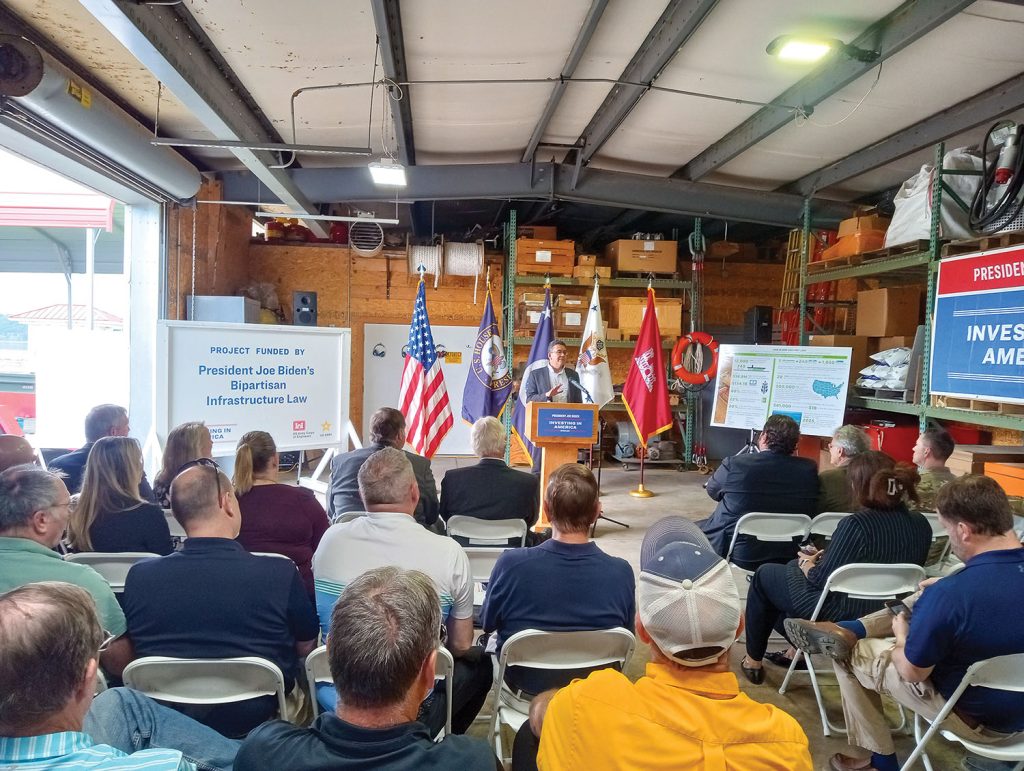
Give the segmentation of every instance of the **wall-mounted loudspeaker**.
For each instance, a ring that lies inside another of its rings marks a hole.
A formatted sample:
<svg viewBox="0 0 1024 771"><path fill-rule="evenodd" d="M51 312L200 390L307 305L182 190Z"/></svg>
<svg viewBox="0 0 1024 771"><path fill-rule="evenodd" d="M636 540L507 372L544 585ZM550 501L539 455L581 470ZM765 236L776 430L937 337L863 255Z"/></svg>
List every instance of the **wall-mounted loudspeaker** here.
<svg viewBox="0 0 1024 771"><path fill-rule="evenodd" d="M293 294L293 301L292 305L293 315L293 325L300 326L317 326L317 293L308 291L295 291Z"/></svg>

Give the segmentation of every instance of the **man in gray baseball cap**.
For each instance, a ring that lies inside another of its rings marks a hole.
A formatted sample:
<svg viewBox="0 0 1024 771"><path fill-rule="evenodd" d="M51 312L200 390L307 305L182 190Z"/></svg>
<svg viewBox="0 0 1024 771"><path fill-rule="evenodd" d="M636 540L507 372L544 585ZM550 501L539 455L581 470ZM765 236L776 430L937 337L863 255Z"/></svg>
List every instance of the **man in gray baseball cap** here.
<svg viewBox="0 0 1024 771"><path fill-rule="evenodd" d="M731 570L694 523L679 516L663 518L649 529L643 541L637 587L636 636L651 649L645 675L633 684L623 673L612 669L598 671L561 689L540 694L531 703L530 728L540 738L536 764L541 769L601 771L622 768L679 769L727 766L746 769L812 770L806 734L791 716L771 705L760 704L739 691L737 678L729 669L729 651L743 627L741 604ZM522 757L514 756L513 767L528 768ZM528 744L517 736L517 749Z"/></svg>

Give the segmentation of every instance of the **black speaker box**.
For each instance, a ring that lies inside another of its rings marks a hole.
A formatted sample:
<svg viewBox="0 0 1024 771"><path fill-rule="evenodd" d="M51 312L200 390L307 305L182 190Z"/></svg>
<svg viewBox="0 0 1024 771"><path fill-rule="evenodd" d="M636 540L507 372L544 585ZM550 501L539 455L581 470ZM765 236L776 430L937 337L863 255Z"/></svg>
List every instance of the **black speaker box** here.
<svg viewBox="0 0 1024 771"><path fill-rule="evenodd" d="M773 307L762 305L750 307L744 314L744 344L763 344L767 345L772 343L772 334L773 330L772 315Z"/></svg>
<svg viewBox="0 0 1024 771"><path fill-rule="evenodd" d="M317 326L317 293L308 291L294 291L292 307L293 311L293 325L300 326Z"/></svg>

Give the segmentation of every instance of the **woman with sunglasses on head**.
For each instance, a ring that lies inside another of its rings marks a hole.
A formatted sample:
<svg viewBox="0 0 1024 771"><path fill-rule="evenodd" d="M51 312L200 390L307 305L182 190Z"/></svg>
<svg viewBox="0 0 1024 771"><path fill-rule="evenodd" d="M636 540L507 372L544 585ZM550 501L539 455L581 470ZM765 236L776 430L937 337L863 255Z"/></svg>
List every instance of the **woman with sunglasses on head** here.
<svg viewBox="0 0 1024 771"><path fill-rule="evenodd" d="M295 561L310 597L314 594L311 559L329 523L324 510L311 490L278 482L279 457L274 440L268 432L252 431L242 436L237 446L233 481L241 513L241 530L237 539L247 551L280 553Z"/></svg>
<svg viewBox="0 0 1024 771"><path fill-rule="evenodd" d="M142 454L138 442L133 438L107 436L96 441L89 453L84 473L81 492L68 524L68 539L72 549L81 552L149 552L165 556L174 550L167 522L160 507L145 501L138 494L143 472Z"/></svg>
<svg viewBox="0 0 1024 771"><path fill-rule="evenodd" d="M165 509L170 508L169 493L171 483L186 463L201 458L211 458L213 450L212 438L208 429L203 422L195 421L181 424L170 431L164 451L162 466L154 480L153 490L159 504Z"/></svg>

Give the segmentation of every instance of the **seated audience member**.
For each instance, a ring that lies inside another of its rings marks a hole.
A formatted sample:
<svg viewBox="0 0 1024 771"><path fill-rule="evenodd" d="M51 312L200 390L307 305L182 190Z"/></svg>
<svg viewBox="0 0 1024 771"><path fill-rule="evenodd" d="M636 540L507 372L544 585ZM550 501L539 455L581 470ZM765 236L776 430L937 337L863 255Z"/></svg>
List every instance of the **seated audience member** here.
<svg viewBox="0 0 1024 771"><path fill-rule="evenodd" d="M589 530L601 511L597 482L590 470L579 464L564 464L551 474L545 493L545 508L551 521L552 539L533 548L507 550L499 557L492 573L481 615L481 625L486 633L496 632L496 651L514 634L527 629L547 631L577 631L623 627L632 630L635 613L635 584L632 568L625 560L605 554L589 537ZM507 681L515 688L533 695L553 686L567 684L573 677L565 673L512 667L507 672Z"/></svg>
<svg viewBox="0 0 1024 771"><path fill-rule="evenodd" d="M966 565L953 575L921 582L922 591L902 600L908 611L894 616L886 609L854 621L814 623L793 618L785 623L788 635L801 650L834 657L850 745L856 749L855 755L836 754L831 760L831 769L877 769L883 771L899 768L894 744L876 694L883 693L929 721L934 718L958 686L970 664L997 656L1024 653L1024 618L1017 610L1024 592L1024 550L1012 528L1012 517L1005 493L993 479L972 474L951 481L937 494L938 515L950 538L952 550ZM983 744L1020 740L1024 728L1024 694L972 686L964 692L942 727L966 739Z"/></svg>
<svg viewBox="0 0 1024 771"><path fill-rule="evenodd" d="M30 443L23 437L10 434L0 434L0 472L17 465L29 465L37 463L35 452Z"/></svg>
<svg viewBox="0 0 1024 771"><path fill-rule="evenodd" d="M153 769L157 771L193 771L197 768L230 770L238 744L137 692L123 688L110 689L94 697L99 656L109 638L99 620L91 596L82 588L61 582L31 583L0 595L0 712L0 766L21 769Z"/></svg>
<svg viewBox="0 0 1024 771"><path fill-rule="evenodd" d="M537 522L539 507L539 476L510 468L504 461L506 442L504 426L495 417L484 417L474 423L471 434L474 453L481 458L478 464L462 468L454 468L446 472L441 484L440 517L446 521L454 514L488 520L523 519L529 529ZM536 539L535 534L528 532L527 543L531 545Z"/></svg>
<svg viewBox="0 0 1024 771"><path fill-rule="evenodd" d="M847 470L850 462L853 458L870 449L870 441L865 431L858 426L844 425L835 432L829 445L830 462L833 467L819 473L819 490L817 508L817 513L828 512L852 512L856 502L852 496L847 476Z"/></svg>
<svg viewBox="0 0 1024 771"><path fill-rule="evenodd" d="M920 472L921 480L918 487L921 511L935 512L937 494L944 485L957 477L946 466L946 462L955 449L955 442L949 433L940 428L929 428L920 434L913 448L912 462L917 466Z"/></svg>
<svg viewBox="0 0 1024 771"><path fill-rule="evenodd" d="M707 539L693 523L681 517L668 517L654 524L645 535L640 556L636 627L639 639L651 649L645 675L634 683L614 669L600 670L557 691L545 691L531 703L530 719L517 734L512 765L527 769L539 735L538 768L565 771L610 771L614 769L720 769L812 771L806 736L796 720L775 706L755 702L739 690L736 676L729 671L729 649L743 628L740 598L729 566L713 552Z"/></svg>
<svg viewBox="0 0 1024 771"><path fill-rule="evenodd" d="M279 457L273 438L264 430L245 433L238 443L233 480L242 517L238 541L250 552L278 553L288 557L296 564L309 596L313 596L312 556L329 524L324 510L312 490L278 482Z"/></svg>
<svg viewBox="0 0 1024 771"><path fill-rule="evenodd" d="M328 496L327 514L331 520L347 511L366 511L358 483L358 473L362 465L372 454L385 447L392 447L404 452L414 471L420 496L415 512L415 521L427 527L433 527L438 520L438 497L430 459L404 450L406 439L406 423L404 415L397 409L385 407L376 411L370 420L370 445L335 457L332 463L332 471Z"/></svg>
<svg viewBox="0 0 1024 771"><path fill-rule="evenodd" d="M179 472L186 464L201 458L212 458L213 446L211 434L203 422L188 422L175 427L169 432L163 455L162 466L154 480L153 490L156 502L165 509L170 508L169 491L171 483Z"/></svg>
<svg viewBox="0 0 1024 771"><path fill-rule="evenodd" d="M129 419L126 409L118 405L104 404L92 408L85 418L85 428L86 444L79 449L56 458L48 464L49 471L61 471L65 475L64 482L70 494L76 494L81 491L87 461L91 450L96 441L104 437L128 437L130 428ZM153 491L143 472L138 488L138 494L141 499L148 502L155 502Z"/></svg>
<svg viewBox="0 0 1024 771"><path fill-rule="evenodd" d="M173 481L170 492L172 512L187 534L182 551L135 564L127 575L123 600L129 631L137 656L166 656L188 658L216 658L256 656L270 660L282 670L287 690L293 690L303 657L314 648L318 629L317 618L294 563L278 557L250 555L236 540L240 526L240 511L230 481L210 459L200 459L181 472ZM264 697L247 702L209 707L189 707L183 711L227 735L240 735L269 716L277 708L274 697Z"/></svg>
<svg viewBox="0 0 1024 771"><path fill-rule="evenodd" d="M719 556L727 556L736 523L744 515L751 512L792 513L814 516L818 493L818 476L814 461L793 455L800 437L798 424L786 415L772 415L766 421L758 440L759 452L726 457L705 485L709 496L720 503L710 517L698 523ZM737 541L731 561L748 571L766 563L785 563L792 559L797 551L796 544L764 542L742 536Z"/></svg>
<svg viewBox="0 0 1024 771"><path fill-rule="evenodd" d="M94 443L87 463L80 496L68 524L68 540L72 549L81 552L149 552L165 556L174 550L166 518L159 506L141 500L138 491L143 472L142 453L137 441L128 437L103 437Z"/></svg>
<svg viewBox="0 0 1024 771"><path fill-rule="evenodd" d="M346 586L332 612L327 645L331 674L338 694L336 713L322 713L309 729L278 720L266 723L249 734L243 742L234 765L235 771L318 771L322 769L413 771L424 769L456 769L460 771L494 771L501 768L487 742L453 734L434 744L432 731L417 719L423 699L433 691L438 632L442 625L439 599L431 579L421 572L383 566L366 572Z"/></svg>
<svg viewBox="0 0 1024 771"><path fill-rule="evenodd" d="M91 595L96 605L103 628L115 637L100 657L104 670L118 678L132 656L131 643L125 635L126 627L125 616L107 581L90 567L63 560L55 550L67 525L71 500L66 488L58 476L35 465L23 465L10 468L0 474L0 592L5 592L29 583L43 581L60 581L80 586Z"/></svg>
<svg viewBox="0 0 1024 771"><path fill-rule="evenodd" d="M447 645L454 658L452 725L454 733L464 733L477 715L491 687L492 671L490 660L479 647L473 647L473 585L468 557L456 542L417 525L413 517L421 493L407 453L387 447L372 453L359 468L358 477L360 496L370 514L347 522L333 525L325 534L313 558L317 608L323 633L327 635L334 606L345 587L366 571L389 565L422 572L431 578L439 596L441 615L447 629ZM421 708L420 719L435 733L445 725L445 690L440 684ZM333 709L334 694L319 692L321 702Z"/></svg>
<svg viewBox="0 0 1024 771"><path fill-rule="evenodd" d="M848 466L848 478L858 511L839 522L827 549L815 551L812 545L795 560L786 565L764 565L757 569L752 580L745 613L747 654L741 665L742 671L755 685L764 681L762 658L781 667L790 667L795 650L765 654L772 629L781 630L786 617L807 618L812 614L829 577L838 568L851 563L913 564L924 565L932 540L931 526L922 514L907 510L906 499L916 500L917 471L906 464L897 465L887 454L875 451L858 454ZM842 593L831 592L819 614L820 619L840 619L853 617L881 608L881 601L854 599Z"/></svg>

